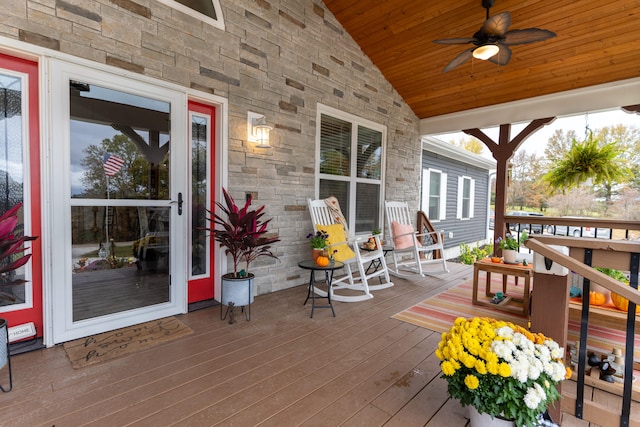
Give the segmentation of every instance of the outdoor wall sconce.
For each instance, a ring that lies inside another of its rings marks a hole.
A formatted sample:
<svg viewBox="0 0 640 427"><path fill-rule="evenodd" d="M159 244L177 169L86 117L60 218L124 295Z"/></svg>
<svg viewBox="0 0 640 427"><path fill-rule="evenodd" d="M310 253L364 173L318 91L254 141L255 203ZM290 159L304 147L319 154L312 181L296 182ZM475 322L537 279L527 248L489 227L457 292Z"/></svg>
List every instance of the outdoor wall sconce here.
<svg viewBox="0 0 640 427"><path fill-rule="evenodd" d="M0 319L0 370L8 365L9 381L9 386L6 390L1 384L0 389L3 392L9 392L12 388L12 376L10 359L9 338L7 320L5 319Z"/></svg>
<svg viewBox="0 0 640 427"><path fill-rule="evenodd" d="M248 140L252 142L256 142L256 148L270 148L269 139L269 133L272 128L271 126L267 125L265 115L257 114L259 113L248 112L248 120L247 124L248 130Z"/></svg>

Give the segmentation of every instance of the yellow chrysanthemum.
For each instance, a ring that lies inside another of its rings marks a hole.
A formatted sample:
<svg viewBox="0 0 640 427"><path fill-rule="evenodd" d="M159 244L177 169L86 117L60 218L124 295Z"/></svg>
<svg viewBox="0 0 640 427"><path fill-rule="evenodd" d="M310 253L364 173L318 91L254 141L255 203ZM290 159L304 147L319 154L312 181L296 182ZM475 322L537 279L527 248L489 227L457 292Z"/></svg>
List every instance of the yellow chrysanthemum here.
<svg viewBox="0 0 640 427"><path fill-rule="evenodd" d="M473 375L467 375L465 378L464 382L467 387L471 390L475 390L479 385L479 381L477 377Z"/></svg>
<svg viewBox="0 0 640 427"><path fill-rule="evenodd" d="M476 362L475 369L479 374L483 375L487 373L487 369L485 363L481 360L477 360Z"/></svg>
<svg viewBox="0 0 640 427"><path fill-rule="evenodd" d="M498 375L499 365L497 361L488 361L486 364L486 366L488 373L492 375Z"/></svg>
<svg viewBox="0 0 640 427"><path fill-rule="evenodd" d="M498 373L500 376L505 377L510 377L511 373L511 369L508 363L504 363L504 362L499 364Z"/></svg>
<svg viewBox="0 0 640 427"><path fill-rule="evenodd" d="M455 374L456 370L450 361L446 360L442 362L441 367L443 374L447 376L451 376Z"/></svg>

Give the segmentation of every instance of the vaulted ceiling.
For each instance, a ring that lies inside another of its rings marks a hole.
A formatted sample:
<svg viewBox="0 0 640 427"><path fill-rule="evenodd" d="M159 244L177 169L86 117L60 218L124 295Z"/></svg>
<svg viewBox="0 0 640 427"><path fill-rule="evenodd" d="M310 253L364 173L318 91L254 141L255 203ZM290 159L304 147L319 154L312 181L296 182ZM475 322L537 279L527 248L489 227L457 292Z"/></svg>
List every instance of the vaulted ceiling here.
<svg viewBox="0 0 640 427"><path fill-rule="evenodd" d="M487 61L472 59L446 73L441 72L453 58L472 46L435 44L432 40L459 37L472 37L485 21L485 11L479 0L323 0L327 7L409 105L420 119L601 84L640 77L640 0L496 0L490 16L509 10L512 19L509 29L540 28L555 32L558 36L545 41L511 47L513 55L508 65L499 66Z"/></svg>

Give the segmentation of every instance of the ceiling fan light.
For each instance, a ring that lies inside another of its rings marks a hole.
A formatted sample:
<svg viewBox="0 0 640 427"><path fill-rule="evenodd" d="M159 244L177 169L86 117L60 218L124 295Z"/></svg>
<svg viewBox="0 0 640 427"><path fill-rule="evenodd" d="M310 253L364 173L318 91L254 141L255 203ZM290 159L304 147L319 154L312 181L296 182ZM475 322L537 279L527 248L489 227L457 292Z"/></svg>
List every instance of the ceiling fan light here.
<svg viewBox="0 0 640 427"><path fill-rule="evenodd" d="M485 60L489 59L495 55L499 52L499 47L494 44L486 44L480 46L473 50L473 57L478 59Z"/></svg>

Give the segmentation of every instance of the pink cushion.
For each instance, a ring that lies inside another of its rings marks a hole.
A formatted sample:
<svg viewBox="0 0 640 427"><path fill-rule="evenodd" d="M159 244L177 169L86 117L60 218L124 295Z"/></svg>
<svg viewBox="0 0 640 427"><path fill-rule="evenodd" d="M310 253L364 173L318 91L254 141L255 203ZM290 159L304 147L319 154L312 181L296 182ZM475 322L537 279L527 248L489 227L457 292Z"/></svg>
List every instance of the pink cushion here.
<svg viewBox="0 0 640 427"><path fill-rule="evenodd" d="M391 225L392 229L392 233L394 244L395 249L403 249L408 248L414 246L413 234L415 230L412 225L407 225L399 223L396 221L392 221Z"/></svg>

